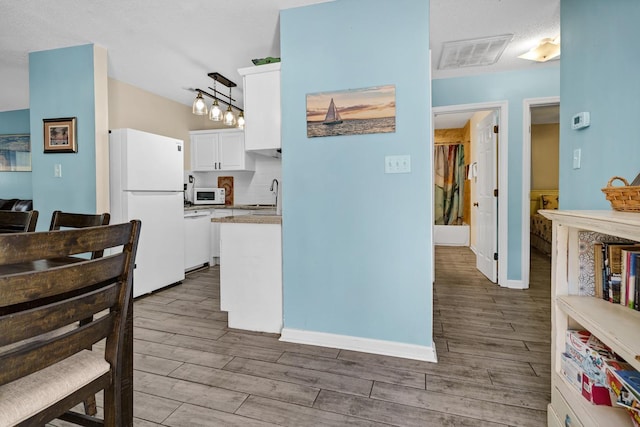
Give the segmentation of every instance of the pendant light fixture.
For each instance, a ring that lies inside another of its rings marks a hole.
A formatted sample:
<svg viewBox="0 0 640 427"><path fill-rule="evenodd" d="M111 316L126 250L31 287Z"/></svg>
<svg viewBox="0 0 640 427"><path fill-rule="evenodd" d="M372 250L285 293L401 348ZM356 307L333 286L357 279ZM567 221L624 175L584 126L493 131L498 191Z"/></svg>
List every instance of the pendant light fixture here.
<svg viewBox="0 0 640 427"><path fill-rule="evenodd" d="M206 115L207 113L207 106L205 101L204 100L200 91L198 91L198 95L194 101L192 109L193 114L198 115Z"/></svg>
<svg viewBox="0 0 640 427"><path fill-rule="evenodd" d="M243 111L240 111L238 116L237 121L238 128L243 129L244 129L245 121Z"/></svg>
<svg viewBox="0 0 640 427"><path fill-rule="evenodd" d="M213 91L213 95L199 88L193 89L198 93L193 104L193 114L200 115L208 115L209 119L213 121L221 121L228 126L236 126L241 129L244 129L245 120L243 110L233 104L232 89L236 84L217 72L214 72L207 75L215 81L213 87L208 87ZM217 90L216 85L219 82L229 88L229 95L223 94ZM213 99L213 102L210 109L207 109L207 105L203 98L203 94ZM228 106L224 114L220 107L219 101ZM234 113L233 109L238 110L238 118ZM222 99L227 97L228 101Z"/></svg>
<svg viewBox="0 0 640 427"><path fill-rule="evenodd" d="M229 104L224 116L224 124L228 126L233 126L235 122L235 117L232 110L231 104ZM231 101L231 87L229 87L229 98Z"/></svg>
<svg viewBox="0 0 640 427"><path fill-rule="evenodd" d="M216 88L216 81L214 78L214 89L213 87L214 95L214 100L209 112L209 118L210 120L218 122L222 120L223 116L223 114L218 102L218 100L216 94L217 93Z"/></svg>

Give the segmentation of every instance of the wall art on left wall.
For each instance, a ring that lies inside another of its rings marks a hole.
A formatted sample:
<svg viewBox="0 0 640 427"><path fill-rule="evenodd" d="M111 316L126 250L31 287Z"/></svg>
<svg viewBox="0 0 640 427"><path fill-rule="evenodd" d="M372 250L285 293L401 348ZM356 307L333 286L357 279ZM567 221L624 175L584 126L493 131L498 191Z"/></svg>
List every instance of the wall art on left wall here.
<svg viewBox="0 0 640 427"><path fill-rule="evenodd" d="M77 152L76 130L76 117L71 117L69 118L43 119L44 127L44 153L73 153Z"/></svg>
<svg viewBox="0 0 640 427"><path fill-rule="evenodd" d="M12 135L0 135L0 171L31 171L31 149L30 134L14 134Z"/></svg>

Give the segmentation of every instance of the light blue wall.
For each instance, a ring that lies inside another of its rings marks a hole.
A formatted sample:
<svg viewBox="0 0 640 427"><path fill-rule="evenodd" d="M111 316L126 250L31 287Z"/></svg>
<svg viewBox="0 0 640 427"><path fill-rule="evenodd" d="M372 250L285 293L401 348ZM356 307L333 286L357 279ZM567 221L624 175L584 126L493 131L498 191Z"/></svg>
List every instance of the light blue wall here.
<svg viewBox="0 0 640 427"><path fill-rule="evenodd" d="M562 0L561 5L562 51L561 74L560 177L560 208L565 209L611 209L601 190L612 176L621 176L631 181L640 171L640 143L639 139L640 89L638 42L640 38L640 3L636 0ZM571 130L571 116L582 111L590 112L592 126L578 131ZM571 165L574 149L581 149L581 168L574 170Z"/></svg>
<svg viewBox="0 0 640 427"><path fill-rule="evenodd" d="M32 147L32 168L34 208L40 211L38 230L48 229L52 211L57 209L85 213L95 213L96 196L95 127L93 44L74 47L29 53L30 121ZM43 153L43 118L77 117L77 153ZM53 178L54 164L62 164L62 178Z"/></svg>
<svg viewBox="0 0 640 427"><path fill-rule="evenodd" d="M523 100L529 98L560 96L560 67L556 65L546 66L537 70L504 72L457 78L432 80L433 107L500 101L508 100L508 252L507 280L522 280L522 179L523 153L522 149L523 129Z"/></svg>
<svg viewBox="0 0 640 427"><path fill-rule="evenodd" d="M30 172L0 172L0 198L9 199L9 198L32 199L32 181ZM30 134L29 109L0 112L0 134L10 135L11 134Z"/></svg>
<svg viewBox="0 0 640 427"><path fill-rule="evenodd" d="M428 149L430 126L428 51L429 47L429 2L422 0L340 0L308 7L286 10L281 13L282 83L283 202L284 210L283 239L284 322L286 328L430 346L432 342L431 154ZM309 93L387 85L396 85L397 129L395 133L315 138L306 137L305 95ZM408 174L384 174L384 156L395 154L410 155L412 171Z"/></svg>

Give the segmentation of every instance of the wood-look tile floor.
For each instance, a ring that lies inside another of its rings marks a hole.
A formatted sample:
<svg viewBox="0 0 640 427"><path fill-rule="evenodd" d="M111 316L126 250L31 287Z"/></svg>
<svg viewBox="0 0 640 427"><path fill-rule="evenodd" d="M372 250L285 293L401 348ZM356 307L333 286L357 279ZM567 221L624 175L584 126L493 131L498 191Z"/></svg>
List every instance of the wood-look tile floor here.
<svg viewBox="0 0 640 427"><path fill-rule="evenodd" d="M438 358L438 364L335 349L278 342L278 335L253 333L227 328L226 313L219 310L219 268L215 267L188 275L182 284L140 299L134 303L134 410L136 426L340 426L347 425L370 426L546 426L546 406L550 399L550 263L548 258L532 249L531 285L529 290L508 290L491 283L475 269L475 257L468 248L437 247L434 295L434 337Z"/></svg>

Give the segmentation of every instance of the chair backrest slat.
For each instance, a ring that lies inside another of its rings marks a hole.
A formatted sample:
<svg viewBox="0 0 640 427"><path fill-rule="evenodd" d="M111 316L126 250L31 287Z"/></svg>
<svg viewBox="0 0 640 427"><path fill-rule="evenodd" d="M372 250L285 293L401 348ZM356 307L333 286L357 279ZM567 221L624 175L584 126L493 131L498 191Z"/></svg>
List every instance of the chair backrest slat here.
<svg viewBox="0 0 640 427"><path fill-rule="evenodd" d="M128 240L130 230L127 224L117 224L106 228L102 226L70 230L63 230L37 233L29 233L23 236L12 234L0 235L0 265L4 265L70 256L119 246ZM51 237L44 238L47 234Z"/></svg>
<svg viewBox="0 0 640 427"><path fill-rule="evenodd" d="M6 211L0 210L0 233L8 233L31 232L35 231L35 229L38 217L38 210L26 211Z"/></svg>
<svg viewBox="0 0 640 427"><path fill-rule="evenodd" d="M4 307L75 291L117 278L117 273L121 272L127 259L122 252L111 256L92 260L83 260L76 263L39 271L32 271L4 276L0 276L0 313L5 313Z"/></svg>
<svg viewBox="0 0 640 427"><path fill-rule="evenodd" d="M47 305L38 310L25 310L11 315L7 315L0 320L3 325L3 332L0 336L0 346L24 340L34 336L53 331L75 322L96 314L114 305L117 299L119 289L115 283L106 287L98 289L92 292Z"/></svg>
<svg viewBox="0 0 640 427"><path fill-rule="evenodd" d="M84 228L104 225L108 225L110 220L110 213L96 214L84 214L64 212L57 210L53 212L49 230L51 231L69 228ZM98 258L103 256L103 251L94 251L92 254L92 258Z"/></svg>
<svg viewBox="0 0 640 427"><path fill-rule="evenodd" d="M10 382L52 365L90 346L107 337L112 330L115 319L115 313L110 313L102 317L94 320L90 323L76 328L58 336L46 338L41 341L33 341L14 348L0 355L0 364L3 368L0 372L0 385Z"/></svg>

